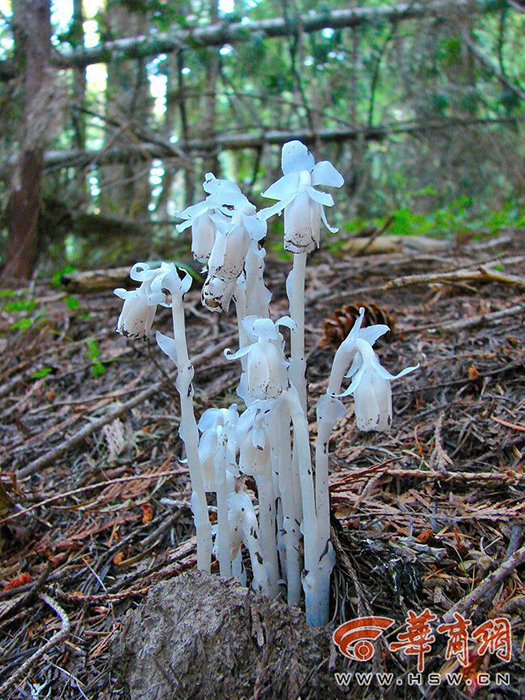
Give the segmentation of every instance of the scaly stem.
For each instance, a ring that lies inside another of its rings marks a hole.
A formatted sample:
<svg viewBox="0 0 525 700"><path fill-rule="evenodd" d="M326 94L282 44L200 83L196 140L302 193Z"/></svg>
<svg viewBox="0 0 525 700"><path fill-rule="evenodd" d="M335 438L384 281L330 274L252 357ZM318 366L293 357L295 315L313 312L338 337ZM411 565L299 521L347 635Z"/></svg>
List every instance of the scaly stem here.
<svg viewBox="0 0 525 700"><path fill-rule="evenodd" d="M306 414L307 405L305 348L304 343L304 328L305 306L304 302L305 290L305 280L307 253L294 254L293 268L287 281L287 292L289 300L290 315L296 325L296 329L292 330L291 337L291 364L289 370L290 379L292 384L297 390L303 410Z"/></svg>
<svg viewBox="0 0 525 700"><path fill-rule="evenodd" d="M181 413L181 438L184 442L193 493L191 502L196 527L197 543L197 565L200 570L210 572L211 564L212 544L211 525L209 519L206 497L198 449L199 438L197 425L194 414L192 381L194 374L194 369L189 359L186 341L184 310L181 296L174 294L172 304L172 313L178 372L176 383L177 389L180 395Z"/></svg>
<svg viewBox="0 0 525 700"><path fill-rule="evenodd" d="M318 545L320 569L319 574L319 585L322 608L321 614L327 621L329 616L329 605L330 577L335 561L335 554L330 539L329 465L328 460L328 452L330 436L336 422L345 412L343 404L332 395L341 393L341 384L349 363L350 357L346 350L339 348L334 359L326 394L322 399L322 411L318 403L317 420L317 435L315 453L315 467L316 507L318 518Z"/></svg>
<svg viewBox="0 0 525 700"><path fill-rule="evenodd" d="M291 459L290 415L285 403L281 403L271 411L271 434L276 436L275 447L275 457L277 464L283 514L283 538L285 550L286 564L287 600L289 605L298 605L301 595L301 583L300 576L301 570L299 545L300 537L300 523L297 513L296 499L294 489Z"/></svg>
<svg viewBox="0 0 525 700"><path fill-rule="evenodd" d="M328 620L324 615L328 606L321 600L321 592L319 588L319 573L318 526L315 499L309 439L308 425L305 413L302 408L296 388L292 387L285 392L284 397L291 415L294 431L294 441L297 451L303 510L303 519L302 524L304 544L305 573L303 579L303 586L305 593L306 614L308 625L325 625Z"/></svg>
<svg viewBox="0 0 525 700"><path fill-rule="evenodd" d="M217 529L218 555L220 571L220 576L228 578L232 576L232 568L230 554L230 536L228 514L228 492L226 474L226 469L227 449L225 437L222 433L219 438L219 442L217 451L214 456L214 465L216 485L217 501Z"/></svg>
<svg viewBox="0 0 525 700"><path fill-rule="evenodd" d="M269 595L276 597L278 592L279 569L276 542L275 513L275 505L273 487L271 479L271 473L269 469L267 474L256 477L259 505L259 527L264 560L268 578Z"/></svg>

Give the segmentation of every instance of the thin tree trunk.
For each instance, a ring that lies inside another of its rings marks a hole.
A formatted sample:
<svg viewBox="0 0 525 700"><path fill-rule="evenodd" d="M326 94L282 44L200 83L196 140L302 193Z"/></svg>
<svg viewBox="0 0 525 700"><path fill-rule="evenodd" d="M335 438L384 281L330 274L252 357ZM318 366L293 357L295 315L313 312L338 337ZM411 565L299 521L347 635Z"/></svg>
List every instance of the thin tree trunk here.
<svg viewBox="0 0 525 700"><path fill-rule="evenodd" d="M109 129L106 133L106 144L111 145L130 145L138 142L134 131L135 125L140 128L149 123L151 112L151 100L145 59L139 59L133 62L119 60L112 61L108 66L106 93L106 116L120 125L115 131ZM104 169L104 178L101 182L101 210L106 214L132 217L145 218L149 216L148 206L151 198L151 188L149 180L149 169L144 161L130 156L129 160L121 166L112 166ZM114 35L130 34L141 35L146 29L146 16L141 12L133 12L125 5L113 0L107 6L107 15L108 23Z"/></svg>
<svg viewBox="0 0 525 700"><path fill-rule="evenodd" d="M208 65L208 72L206 88L207 95L206 100L205 118L203 121L203 138L215 139L216 134L216 122L217 84L220 68L220 55L218 49L208 49L209 58ZM209 153L205 160L204 165L205 172L212 172L218 176L219 172L218 150L215 146ZM210 19L212 24L218 23L219 18L219 11L218 0L210 0Z"/></svg>
<svg viewBox="0 0 525 700"><path fill-rule="evenodd" d="M41 194L40 190L43 167L43 156L49 129L50 113L45 109L52 91L49 67L51 52L50 4L48 0L17 0L13 4L16 50L18 60L22 66L24 86L24 101L19 155L14 169L7 208L8 228L9 232L3 278L27 279L32 275L37 261L37 227Z"/></svg>
<svg viewBox="0 0 525 700"><path fill-rule="evenodd" d="M75 107L73 122L75 145L80 149L84 149L86 144L85 140L86 136L86 120L85 115L82 111L85 105L86 83L86 71L85 67L75 67L74 72L73 91ZM84 31L83 24L84 20L83 7L83 0L73 0L73 16L72 39L77 47L84 48Z"/></svg>

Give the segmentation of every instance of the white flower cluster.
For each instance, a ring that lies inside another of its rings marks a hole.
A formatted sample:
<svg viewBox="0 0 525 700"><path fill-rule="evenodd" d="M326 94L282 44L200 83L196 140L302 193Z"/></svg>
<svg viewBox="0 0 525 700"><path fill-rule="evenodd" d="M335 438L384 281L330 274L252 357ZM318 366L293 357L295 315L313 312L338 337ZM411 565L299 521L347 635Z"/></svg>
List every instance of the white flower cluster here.
<svg viewBox="0 0 525 700"><path fill-rule="evenodd" d="M156 332L159 347L178 367L177 387L181 398L181 438L185 445L193 492L191 501L197 532L198 567L209 571L212 553L218 558L221 576L234 576L246 583L243 550L250 556L253 588L276 597L284 588L290 605L299 604L303 589L308 622L316 626L328 622L330 576L336 558L330 540L330 517L328 479L328 444L334 424L346 411L340 399L353 393L357 426L361 430L387 430L392 422L391 382L416 368L412 366L393 376L381 366L372 346L389 328L381 324L362 329L363 310L350 333L335 355L327 391L317 404L317 441L313 466L306 415L307 403L304 354L304 278L307 253L319 245L321 220L331 231L323 207L333 205L333 198L317 186L341 187L343 176L327 161L316 162L304 144L293 140L282 147L282 177L262 194L279 202L259 212L232 182L206 175L204 186L207 199L182 211L180 231L191 226L193 255L208 267L202 294L203 304L212 311L226 311L234 300L238 317L239 350L224 352L229 360L241 360L241 373L237 394L246 407L210 408L196 421L193 404L193 369L187 351L184 323L183 297L192 283L189 275L164 262L156 270L141 262L132 267L131 277L142 284L136 291L114 290L125 302L116 330L132 338L144 337L150 331L158 304L172 307L174 338ZM295 255L287 286L290 314L272 322L269 307L270 295L263 282L265 250L261 246L270 216L284 212L284 247ZM207 494L216 494L217 524L212 530L209 520ZM347 390L341 389L345 376L351 380ZM257 494L257 507L250 494L255 486Z"/></svg>

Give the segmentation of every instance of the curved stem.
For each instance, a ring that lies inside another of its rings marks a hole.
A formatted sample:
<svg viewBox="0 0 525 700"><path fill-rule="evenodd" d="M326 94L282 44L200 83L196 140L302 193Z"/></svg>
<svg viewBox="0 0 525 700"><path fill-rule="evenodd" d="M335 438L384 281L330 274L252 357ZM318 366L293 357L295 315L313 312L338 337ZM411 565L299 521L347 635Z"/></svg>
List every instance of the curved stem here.
<svg viewBox="0 0 525 700"><path fill-rule="evenodd" d="M172 308L172 313L178 372L176 383L177 389L180 395L181 413L181 438L184 442L193 493L192 498L192 506L196 528L197 540L197 565L200 570L209 572L211 567L212 539L206 496L198 449L199 438L197 425L194 414L192 381L194 374L194 369L189 359L186 340L184 310L181 296L173 295Z"/></svg>
<svg viewBox="0 0 525 700"><path fill-rule="evenodd" d="M222 434L219 439L219 443L217 451L214 456L214 465L217 499L217 529L218 555L220 571L220 576L228 578L232 576L232 569L230 553L230 536L228 514L228 492L226 474L226 442Z"/></svg>

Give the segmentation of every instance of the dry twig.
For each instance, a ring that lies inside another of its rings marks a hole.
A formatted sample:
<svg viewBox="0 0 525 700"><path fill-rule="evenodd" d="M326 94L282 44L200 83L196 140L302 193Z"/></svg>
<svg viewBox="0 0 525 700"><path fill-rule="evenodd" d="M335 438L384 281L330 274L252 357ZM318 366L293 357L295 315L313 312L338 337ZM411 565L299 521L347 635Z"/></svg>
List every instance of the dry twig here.
<svg viewBox="0 0 525 700"><path fill-rule="evenodd" d="M50 595L40 592L39 596L43 601L53 609L60 618L62 623L60 630L17 669L0 688L0 697L5 697L4 694L22 677L30 670L31 670L37 661L53 647L59 644L68 636L70 629L70 624L68 616L61 606Z"/></svg>

